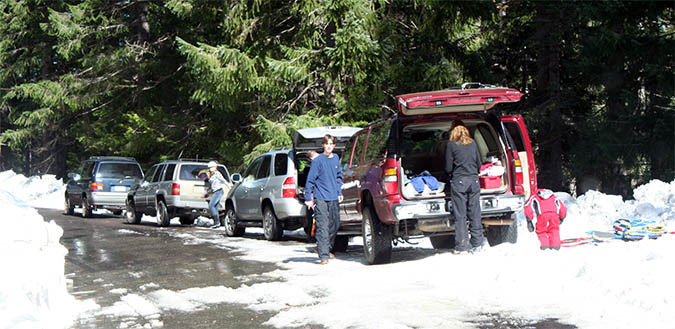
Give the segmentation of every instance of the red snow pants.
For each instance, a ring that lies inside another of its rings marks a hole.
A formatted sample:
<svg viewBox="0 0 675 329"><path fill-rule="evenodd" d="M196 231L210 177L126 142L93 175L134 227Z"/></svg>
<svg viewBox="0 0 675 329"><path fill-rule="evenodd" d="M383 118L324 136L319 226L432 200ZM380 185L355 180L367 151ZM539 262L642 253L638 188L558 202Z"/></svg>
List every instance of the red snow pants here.
<svg viewBox="0 0 675 329"><path fill-rule="evenodd" d="M558 247L561 245L559 232L560 220L558 214L551 212L546 212L537 217L536 228L536 232L539 240L542 247Z"/></svg>

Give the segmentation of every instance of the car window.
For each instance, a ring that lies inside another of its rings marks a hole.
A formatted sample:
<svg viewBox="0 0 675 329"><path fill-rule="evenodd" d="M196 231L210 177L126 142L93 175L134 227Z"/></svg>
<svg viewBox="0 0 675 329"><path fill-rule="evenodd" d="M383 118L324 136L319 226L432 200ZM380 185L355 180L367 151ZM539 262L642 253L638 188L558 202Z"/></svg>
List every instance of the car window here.
<svg viewBox="0 0 675 329"><path fill-rule="evenodd" d="M348 168L350 163L351 157L352 152L354 144L358 139L358 135L354 136L352 136L349 141L346 145L345 151L343 157L341 157L341 167L344 169Z"/></svg>
<svg viewBox="0 0 675 329"><path fill-rule="evenodd" d="M124 163L104 162L100 162L98 170L96 176L98 178L140 178L142 175L141 171L138 165L134 163Z"/></svg>
<svg viewBox="0 0 675 329"><path fill-rule="evenodd" d="M506 129L511 137L511 138L514 143L517 150L517 151L521 152L526 151L523 140L523 135L522 137L521 131L517 123L515 122L504 122Z"/></svg>
<svg viewBox="0 0 675 329"><path fill-rule="evenodd" d="M86 161L82 166L80 170L80 173L81 179L91 179L92 177L93 170L95 163L91 161Z"/></svg>
<svg viewBox="0 0 675 329"><path fill-rule="evenodd" d="M173 179L173 177L175 170L176 164L168 164L165 170L163 178L163 181L168 181Z"/></svg>
<svg viewBox="0 0 675 329"><path fill-rule="evenodd" d="M159 165L156 171L153 176L152 180L150 181L155 182L161 181L160 180L162 176L162 172L165 167L165 165L161 165L160 167Z"/></svg>
<svg viewBox="0 0 675 329"><path fill-rule="evenodd" d="M153 165L146 173L144 179L145 182L150 182L152 179L158 167L158 165Z"/></svg>
<svg viewBox="0 0 675 329"><path fill-rule="evenodd" d="M387 143L389 136L389 124L386 123L373 126L370 133L367 144L365 152L365 161L369 162L370 161L380 160L384 158L386 153L386 149Z"/></svg>
<svg viewBox="0 0 675 329"><path fill-rule="evenodd" d="M355 136L356 140L356 143L354 149L353 157L351 161L351 165L353 166L357 166L361 164L362 155L364 147L365 141L365 139L367 132L365 129L363 132Z"/></svg>
<svg viewBox="0 0 675 329"><path fill-rule="evenodd" d="M287 168L289 155L286 153L278 153L275 155L274 162L274 175L277 176L282 176L287 174Z"/></svg>
<svg viewBox="0 0 675 329"><path fill-rule="evenodd" d="M230 178L226 168L223 166L218 166L217 168L218 170L228 183L229 181L230 183Z"/></svg>
<svg viewBox="0 0 675 329"><path fill-rule="evenodd" d="M249 165L243 176L244 179L251 178L249 179L254 179L256 176L258 169L259 169L262 162L262 157L260 157L256 159Z"/></svg>
<svg viewBox="0 0 675 329"><path fill-rule="evenodd" d="M269 177L270 171L271 155L266 155L262 157L262 162L258 171L255 178L258 179Z"/></svg>
<svg viewBox="0 0 675 329"><path fill-rule="evenodd" d="M203 178L200 178L200 174L205 173L208 169L207 164L187 164L183 163L185 164L181 164L180 173L180 180L190 180L192 181L203 180ZM205 178L205 174L201 176Z"/></svg>

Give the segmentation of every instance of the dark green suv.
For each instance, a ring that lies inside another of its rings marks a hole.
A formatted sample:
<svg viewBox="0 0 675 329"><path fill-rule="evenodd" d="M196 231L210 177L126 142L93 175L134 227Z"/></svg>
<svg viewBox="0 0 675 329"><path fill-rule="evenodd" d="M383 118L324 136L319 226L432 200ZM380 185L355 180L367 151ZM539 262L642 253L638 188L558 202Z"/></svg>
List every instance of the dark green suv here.
<svg viewBox="0 0 675 329"><path fill-rule="evenodd" d="M81 208L83 217L90 217L94 209L108 209L118 216L125 208L125 203L128 190L133 183L143 179L142 168L134 158L126 157L100 156L93 156L83 162L75 173L68 173L69 180L66 189L64 210L67 215L72 215L76 206Z"/></svg>

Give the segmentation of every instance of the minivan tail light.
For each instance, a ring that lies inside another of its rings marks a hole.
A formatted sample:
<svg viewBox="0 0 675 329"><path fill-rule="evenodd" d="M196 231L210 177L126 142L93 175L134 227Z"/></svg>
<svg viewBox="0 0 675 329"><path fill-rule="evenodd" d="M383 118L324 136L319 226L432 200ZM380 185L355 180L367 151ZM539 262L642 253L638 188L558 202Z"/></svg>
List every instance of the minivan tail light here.
<svg viewBox="0 0 675 329"><path fill-rule="evenodd" d="M282 197L285 198L295 198L297 195L296 188L296 184L295 177L290 176L286 178L282 185Z"/></svg>
<svg viewBox="0 0 675 329"><path fill-rule="evenodd" d="M173 183L171 189L171 195L180 195L181 190L180 189L180 185L175 183Z"/></svg>
<svg viewBox="0 0 675 329"><path fill-rule="evenodd" d="M515 180L514 193L518 195L525 194L525 189L523 185L524 183L522 163L518 155L517 151L513 151L513 164L515 176Z"/></svg>
<svg viewBox="0 0 675 329"><path fill-rule="evenodd" d="M515 162L516 184L523 185L524 182L521 161L520 159L516 159Z"/></svg>
<svg viewBox="0 0 675 329"><path fill-rule="evenodd" d="M91 190L94 191L100 191L104 190L104 183L91 182Z"/></svg>

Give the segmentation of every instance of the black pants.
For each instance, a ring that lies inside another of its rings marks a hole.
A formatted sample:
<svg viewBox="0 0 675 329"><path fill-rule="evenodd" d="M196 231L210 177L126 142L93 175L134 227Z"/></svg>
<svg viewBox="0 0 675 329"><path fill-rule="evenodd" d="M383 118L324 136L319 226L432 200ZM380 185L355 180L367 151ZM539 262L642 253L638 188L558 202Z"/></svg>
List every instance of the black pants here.
<svg viewBox="0 0 675 329"><path fill-rule="evenodd" d="M451 196L452 208L455 219L456 232L455 239L455 249L459 251L465 251L472 247L480 247L483 241L483 230L481 221L480 196L480 186L478 180L478 176L468 176L466 177L457 177L452 179L451 186ZM469 241L469 233L467 230L467 218L470 224L470 229L471 237Z"/></svg>
<svg viewBox="0 0 675 329"><path fill-rule="evenodd" d="M338 200L331 201L327 201L315 199L316 234L315 235L317 242L318 251L320 259L328 259L331 251L334 245L338 230L340 225L339 208L339 204Z"/></svg>

